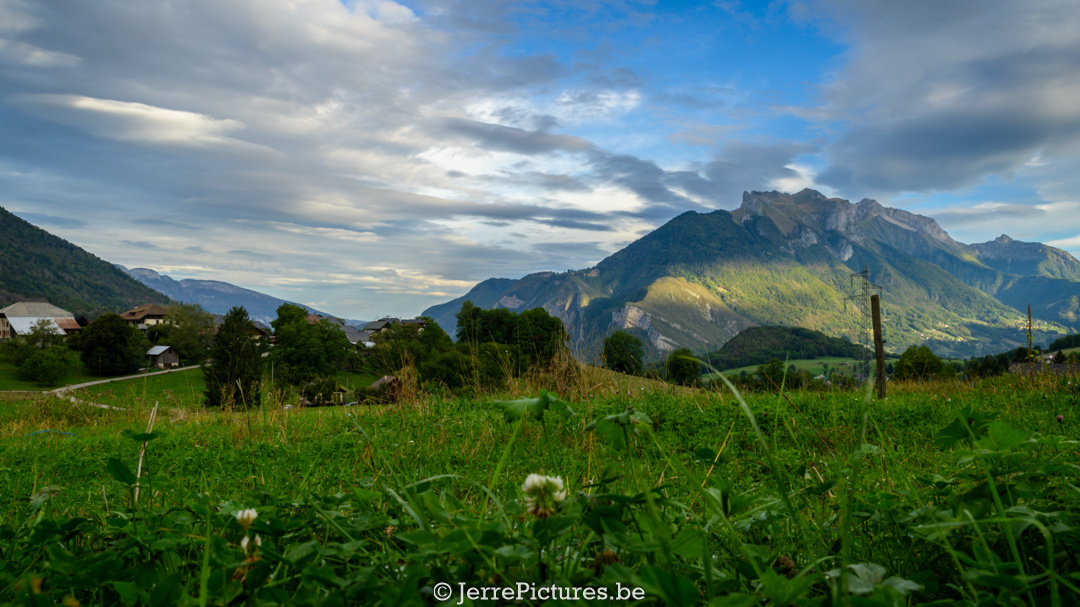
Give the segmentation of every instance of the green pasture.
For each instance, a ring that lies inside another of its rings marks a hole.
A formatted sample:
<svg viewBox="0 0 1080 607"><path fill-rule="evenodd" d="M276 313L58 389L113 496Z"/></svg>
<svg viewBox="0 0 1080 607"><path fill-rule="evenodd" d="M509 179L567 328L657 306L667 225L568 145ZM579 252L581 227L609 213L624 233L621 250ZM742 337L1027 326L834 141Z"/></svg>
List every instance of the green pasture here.
<svg viewBox="0 0 1080 607"><path fill-rule="evenodd" d="M826 370L846 376L852 375L854 365L859 361L851 358L829 357L823 357L814 359L802 359L785 361L785 370L793 364L799 371L807 371L815 375L825 374ZM722 371L726 375L738 375L744 371L749 375L754 374L760 365L751 365ZM711 380L717 377L718 373L703 374L703 379ZM898 362L899 358L886 358L886 364Z"/></svg>
<svg viewBox="0 0 1080 607"><path fill-rule="evenodd" d="M127 410L98 409L48 397L0 403L0 603L43 604L69 599L83 604L224 605L458 604L433 595L439 583L517 588L517 584L602 589L638 587L647 595L639 604L688 605L1068 605L1080 602L1080 448L1080 390L1075 377L1005 377L971 383L890 384L889 398L878 402L857 391L754 394L742 400L727 392L675 389L656 383L610 386L612 375L584 374L561 402L547 397L504 402L493 396L443 399L423 396L395 406L282 409L282 400L252 411L204 411L180 395L197 392L197 371L143 378L109 390ZM561 478L566 496L523 494L526 477L538 473ZM236 515L248 508L259 513L249 529ZM155 403L158 407L152 433L147 426ZM537 502L552 506L537 519Z"/></svg>

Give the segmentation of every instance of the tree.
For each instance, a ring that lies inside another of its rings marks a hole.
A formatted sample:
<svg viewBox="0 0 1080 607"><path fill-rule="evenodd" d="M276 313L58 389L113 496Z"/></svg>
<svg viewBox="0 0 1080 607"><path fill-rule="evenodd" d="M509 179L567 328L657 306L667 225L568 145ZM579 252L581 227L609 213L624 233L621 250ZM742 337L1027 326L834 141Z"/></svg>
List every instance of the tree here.
<svg viewBox="0 0 1080 607"><path fill-rule="evenodd" d="M214 337L214 316L197 304L180 304L171 308L163 323L154 326L161 334L156 343L172 347L182 359L201 361L205 359Z"/></svg>
<svg viewBox="0 0 1080 607"><path fill-rule="evenodd" d="M665 368L668 381L677 384L687 386L692 386L697 385L700 375L700 364L694 357L692 351L686 348L681 348L672 352L668 357L666 361Z"/></svg>
<svg viewBox="0 0 1080 607"><path fill-rule="evenodd" d="M519 366L523 368L540 367L548 367L560 352L564 350L568 337L562 321L558 318L551 316L544 308L534 308L517 314L512 343L516 348L519 356Z"/></svg>
<svg viewBox="0 0 1080 607"><path fill-rule="evenodd" d="M639 375L643 372L643 366L644 348L642 342L636 337L625 331L617 330L603 340L603 356L606 367L614 371L628 374Z"/></svg>
<svg viewBox="0 0 1080 607"><path fill-rule="evenodd" d="M466 300L456 316L457 322L456 341L474 344L479 342L479 319L482 309L478 308L471 300Z"/></svg>
<svg viewBox="0 0 1080 607"><path fill-rule="evenodd" d="M912 345L901 356L895 368L894 376L898 379L907 379L928 380L941 373L944 366L942 360L938 357L926 346L916 346Z"/></svg>
<svg viewBox="0 0 1080 607"><path fill-rule="evenodd" d="M252 323L245 308L237 306L230 309L219 328L211 346L208 359L202 365L206 389L206 406L219 407L230 405L248 408L259 405L261 399L260 386L262 375L262 359L259 345L252 334Z"/></svg>
<svg viewBox="0 0 1080 607"><path fill-rule="evenodd" d="M277 310L278 316L272 323L277 339L276 346L270 351L269 359L273 365L275 380L294 385L305 384L315 379L334 376L344 364L353 348L344 332L331 321L323 319L309 323L307 311L294 304L282 304Z"/></svg>
<svg viewBox="0 0 1080 607"><path fill-rule="evenodd" d="M767 389L778 389L785 383L785 373L782 361L778 358L774 358L763 365L759 365L755 373L761 380Z"/></svg>
<svg viewBox="0 0 1080 607"><path fill-rule="evenodd" d="M81 330L76 340L76 346L81 352L81 357L84 367L99 375L108 376L135 372L143 365L149 345L142 333L115 313L108 313L99 317Z"/></svg>

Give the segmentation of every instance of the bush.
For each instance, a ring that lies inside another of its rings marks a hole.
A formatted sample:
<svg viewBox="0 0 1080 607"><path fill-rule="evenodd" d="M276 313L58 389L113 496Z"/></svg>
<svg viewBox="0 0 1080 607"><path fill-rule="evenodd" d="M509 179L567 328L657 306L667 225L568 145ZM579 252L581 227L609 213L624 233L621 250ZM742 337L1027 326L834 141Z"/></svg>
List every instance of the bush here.
<svg viewBox="0 0 1080 607"><path fill-rule="evenodd" d="M67 373L67 366L65 358L65 347L54 346L44 349L39 349L31 354L20 366L18 372L19 378L28 381L33 381L46 386L53 386L58 385Z"/></svg>

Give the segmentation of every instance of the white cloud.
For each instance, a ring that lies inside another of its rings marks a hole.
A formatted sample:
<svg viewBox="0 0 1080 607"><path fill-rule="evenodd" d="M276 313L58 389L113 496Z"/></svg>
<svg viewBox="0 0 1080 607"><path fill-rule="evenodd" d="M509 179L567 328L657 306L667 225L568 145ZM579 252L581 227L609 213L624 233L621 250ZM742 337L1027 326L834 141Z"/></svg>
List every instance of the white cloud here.
<svg viewBox="0 0 1080 607"><path fill-rule="evenodd" d="M105 99L99 99L78 95L38 94L26 94L13 97L13 101L27 110L53 120L81 128L101 136L122 141L161 144L184 145L206 145L223 142L227 133L241 129L243 124L233 119L217 119L198 113L160 108L144 104Z"/></svg>

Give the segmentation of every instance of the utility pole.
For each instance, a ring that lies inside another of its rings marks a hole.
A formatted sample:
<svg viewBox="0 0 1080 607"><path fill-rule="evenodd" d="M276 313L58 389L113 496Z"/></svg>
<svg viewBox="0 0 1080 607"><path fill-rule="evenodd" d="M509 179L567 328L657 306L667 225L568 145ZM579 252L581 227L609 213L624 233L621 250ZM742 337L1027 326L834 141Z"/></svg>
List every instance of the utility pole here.
<svg viewBox="0 0 1080 607"><path fill-rule="evenodd" d="M873 340L872 321L873 316L871 296L873 290L881 291L882 287L869 282L869 270L865 266L861 272L852 273L850 276L854 293L845 299L845 309L848 301L852 301L857 307L857 321L858 325L857 334L858 342L862 347L856 375L859 381L868 381L870 373L869 366L870 348Z"/></svg>
<svg viewBox="0 0 1080 607"><path fill-rule="evenodd" d="M880 296L874 293L871 297L871 307L873 330L873 336L876 358L876 385L879 400L885 398L886 394L885 360L884 356L883 339L881 323L880 302Z"/></svg>

